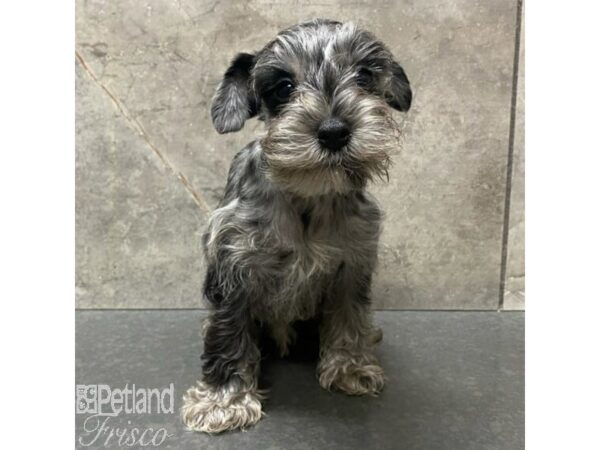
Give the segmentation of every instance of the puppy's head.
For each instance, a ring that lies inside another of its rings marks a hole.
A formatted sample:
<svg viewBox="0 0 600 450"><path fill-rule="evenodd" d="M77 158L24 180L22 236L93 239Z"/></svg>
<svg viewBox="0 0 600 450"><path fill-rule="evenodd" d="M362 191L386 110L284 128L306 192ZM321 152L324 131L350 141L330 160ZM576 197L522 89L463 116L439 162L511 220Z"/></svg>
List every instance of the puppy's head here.
<svg viewBox="0 0 600 450"><path fill-rule="evenodd" d="M397 126L391 115L391 108L401 111L408 111L413 96L407 77L388 49L371 34L353 25L324 20L315 20L286 29L256 54L239 54L232 62L216 92L210 112L217 132L223 133L240 130L247 119L257 115L267 123L267 133L261 142L267 164L268 176L283 188L305 197L333 192L341 193L363 187L368 180L386 175L389 162L389 154L397 145Z"/></svg>

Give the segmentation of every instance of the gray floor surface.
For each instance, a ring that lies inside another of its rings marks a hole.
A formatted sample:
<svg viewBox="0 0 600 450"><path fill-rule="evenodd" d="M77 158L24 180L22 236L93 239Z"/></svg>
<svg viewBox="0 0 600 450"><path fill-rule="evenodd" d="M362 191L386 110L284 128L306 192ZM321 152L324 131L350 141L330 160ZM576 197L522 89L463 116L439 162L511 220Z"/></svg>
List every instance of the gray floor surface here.
<svg viewBox="0 0 600 450"><path fill-rule="evenodd" d="M328 392L320 388L315 377L315 362L276 361L265 364L263 381L270 389L264 408L266 415L256 426L244 432L231 432L214 437L186 431L179 420L178 412L184 391L193 384L200 372L202 343L199 334L200 320L206 313L196 310L162 311L77 311L76 316L76 383L82 385L107 385L114 389L122 389L127 384L145 388L161 388L173 383L175 391L175 414L121 414L114 417L103 417L101 422L91 414L76 414L76 448L126 448L125 439L150 428L145 437L147 442L161 427L168 436L159 446L149 445L143 448L183 449L519 449L524 447L524 314L517 312L424 312L390 311L376 313L376 322L383 328L384 338L377 352L388 379L384 392L377 398L356 398ZM163 435L158 434L155 442L161 442ZM117 438L124 435L120 446Z"/></svg>

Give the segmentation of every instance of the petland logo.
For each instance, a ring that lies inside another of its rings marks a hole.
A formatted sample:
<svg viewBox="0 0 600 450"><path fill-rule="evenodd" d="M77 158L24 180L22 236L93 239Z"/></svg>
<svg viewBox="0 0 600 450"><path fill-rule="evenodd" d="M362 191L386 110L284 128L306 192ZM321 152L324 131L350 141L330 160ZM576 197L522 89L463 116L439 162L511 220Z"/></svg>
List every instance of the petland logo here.
<svg viewBox="0 0 600 450"><path fill-rule="evenodd" d="M104 384L98 385L76 385L76 414L92 414L83 421L83 433L79 435L78 441L81 446L88 447L94 444L104 444L104 446L136 447L159 446L168 438L174 435L168 433L167 428L143 428L131 426L131 421L127 419L127 426L116 426L110 421L123 414L174 414L174 386L171 382L168 388L156 389L137 388L135 384L131 385L127 384L124 389L116 389Z"/></svg>

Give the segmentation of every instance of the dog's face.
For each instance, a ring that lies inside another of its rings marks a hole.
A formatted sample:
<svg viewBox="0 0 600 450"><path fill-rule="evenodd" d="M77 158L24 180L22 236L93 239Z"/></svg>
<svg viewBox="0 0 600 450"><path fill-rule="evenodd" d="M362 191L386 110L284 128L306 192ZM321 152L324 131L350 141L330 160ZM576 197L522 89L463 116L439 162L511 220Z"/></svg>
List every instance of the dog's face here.
<svg viewBox="0 0 600 450"><path fill-rule="evenodd" d="M389 163L389 154L397 145L397 128L389 107L406 112L411 104L412 94L407 77L388 49L371 34L352 25L323 20L316 20L286 29L256 54L239 54L228 69L214 97L211 112L214 125L219 133L241 130L247 118L257 115L267 123L267 133L261 142L267 164L268 175L273 182L299 195L309 196L336 192L340 193L363 187L371 178L386 176Z"/></svg>

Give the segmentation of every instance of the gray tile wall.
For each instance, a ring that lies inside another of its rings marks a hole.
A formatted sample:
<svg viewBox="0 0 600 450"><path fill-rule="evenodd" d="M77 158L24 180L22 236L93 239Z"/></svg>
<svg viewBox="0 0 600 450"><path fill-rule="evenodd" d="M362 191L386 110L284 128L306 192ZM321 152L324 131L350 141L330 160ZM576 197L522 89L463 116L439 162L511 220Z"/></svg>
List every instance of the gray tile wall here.
<svg viewBox="0 0 600 450"><path fill-rule="evenodd" d="M525 74L524 57L524 28L521 26L517 87L515 101L516 113L515 118L514 147L512 161L512 173L510 203L510 212L508 230L508 239L504 293L504 309L514 309L519 310L524 309L525 295L525 209L524 204L525 182L525 95L524 86Z"/></svg>
<svg viewBox="0 0 600 450"><path fill-rule="evenodd" d="M76 27L76 209L77 306L81 308L174 308L199 307L203 267L198 241L208 215L222 193L229 163L234 153L263 129L255 120L239 133L220 136L212 128L208 112L211 95L233 54L261 48L279 29L314 16L356 21L386 42L406 69L415 92L413 109L404 117L405 145L394 161L389 183L371 187L388 214L380 252L380 266L374 282L374 302L379 309L496 309L499 305L513 85L513 66L518 5L516 0L388 1L337 0L165 1L140 2L131 0L109 2L77 0ZM514 292L512 279L520 274L519 261L523 221L522 144L515 145L510 229L506 289Z"/></svg>

